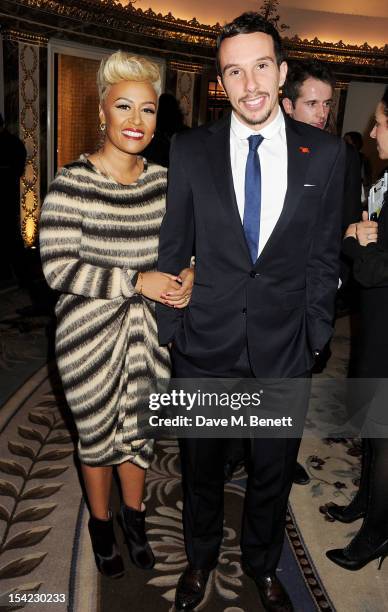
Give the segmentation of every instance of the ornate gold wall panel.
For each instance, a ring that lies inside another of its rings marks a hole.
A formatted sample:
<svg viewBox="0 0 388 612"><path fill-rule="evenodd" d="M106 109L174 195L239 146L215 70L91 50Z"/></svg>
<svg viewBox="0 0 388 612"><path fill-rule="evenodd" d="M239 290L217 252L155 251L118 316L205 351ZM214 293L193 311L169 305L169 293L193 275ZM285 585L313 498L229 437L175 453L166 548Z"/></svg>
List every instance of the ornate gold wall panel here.
<svg viewBox="0 0 388 612"><path fill-rule="evenodd" d="M177 73L177 78L176 97L179 102L184 118L184 122L188 127L192 127L193 109L194 87L195 79L195 75L193 72L189 72L178 70Z"/></svg>
<svg viewBox="0 0 388 612"><path fill-rule="evenodd" d="M27 247L33 247L37 238L40 206L40 184L39 109L39 46L19 42L19 134L27 150L27 158L25 172L21 179L20 190L20 205L21 231L24 242Z"/></svg>

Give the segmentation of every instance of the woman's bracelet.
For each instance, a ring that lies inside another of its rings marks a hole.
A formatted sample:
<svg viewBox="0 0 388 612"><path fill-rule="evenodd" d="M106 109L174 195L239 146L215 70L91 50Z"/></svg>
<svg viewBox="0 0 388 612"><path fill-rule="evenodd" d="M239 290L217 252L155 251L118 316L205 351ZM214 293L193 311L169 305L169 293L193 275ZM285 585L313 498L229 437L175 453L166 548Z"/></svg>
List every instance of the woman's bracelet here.
<svg viewBox="0 0 388 612"><path fill-rule="evenodd" d="M141 272L139 272L138 277L138 281L140 284L140 286L138 290L138 294L141 295L142 295L143 285L143 273Z"/></svg>
<svg viewBox="0 0 388 612"><path fill-rule="evenodd" d="M138 294L142 295L143 283L143 273L139 271L138 270L132 277L131 282L135 290ZM136 289L137 284L138 286L138 281L140 281L140 288L138 289Z"/></svg>

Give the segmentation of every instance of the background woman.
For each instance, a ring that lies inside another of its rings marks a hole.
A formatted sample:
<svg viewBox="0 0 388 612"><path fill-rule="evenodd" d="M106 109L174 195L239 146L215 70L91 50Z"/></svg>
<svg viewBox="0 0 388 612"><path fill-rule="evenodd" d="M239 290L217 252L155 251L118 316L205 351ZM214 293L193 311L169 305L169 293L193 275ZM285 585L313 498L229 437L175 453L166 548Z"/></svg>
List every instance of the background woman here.
<svg viewBox="0 0 388 612"><path fill-rule="evenodd" d="M381 558L380 564L388 553L388 436L387 399L386 386L379 382L368 384L363 380L364 394L373 390L373 399L366 421L366 432L370 437L363 441L364 450L363 469L359 490L353 502L346 509L340 506L328 507L328 511L333 517L346 522L365 516L362 527L346 548L330 550L326 554L331 561L349 570L358 570L374 559ZM388 300L388 195L387 192L377 223L367 220L367 213L363 213L363 222L350 225L346 233L343 248L344 253L353 260L353 275L363 288L361 294L361 349L357 366L357 375L364 379L388 379L388 327L387 322ZM388 87L377 107L375 115L375 124L370 135L376 140L378 153L381 159L388 159Z"/></svg>
<svg viewBox="0 0 388 612"><path fill-rule="evenodd" d="M155 129L160 80L158 67L146 59L118 51L102 62L98 74L100 128L105 136L101 149L61 169L51 186L42 209L40 236L42 264L49 285L61 293L56 308L57 321L56 344L57 362L67 400L76 422L79 438L78 451L91 514L89 529L98 568L104 575L119 576L123 571L123 563L114 538L112 515L109 508L113 466L117 466L122 495L121 520L133 563L142 568L152 568L155 558L147 542L144 528L145 510L143 502L145 471L153 457L153 441L145 438L138 421L143 402L137 389L151 379L170 377L169 350L158 345L154 308L155 301L161 301L175 307L184 307L189 301L192 280L190 271L182 271L182 278L156 271L159 229L165 211L166 169L149 163L139 154L151 141Z"/></svg>

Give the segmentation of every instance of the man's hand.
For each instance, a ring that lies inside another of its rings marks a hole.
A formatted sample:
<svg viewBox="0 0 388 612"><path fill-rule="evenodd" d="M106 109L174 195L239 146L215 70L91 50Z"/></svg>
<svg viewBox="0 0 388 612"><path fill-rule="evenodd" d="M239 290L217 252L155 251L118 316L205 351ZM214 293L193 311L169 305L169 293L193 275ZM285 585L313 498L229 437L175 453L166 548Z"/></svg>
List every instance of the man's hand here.
<svg viewBox="0 0 388 612"><path fill-rule="evenodd" d="M368 213L365 211L363 211L362 216L362 221L356 224L356 237L358 241L361 246L366 246L371 243L377 242L378 232L378 226L377 222L368 220Z"/></svg>
<svg viewBox="0 0 388 612"><path fill-rule="evenodd" d="M176 308L184 308L188 305L191 296L194 279L194 268L185 268L180 272L179 277L182 283L179 289L172 287L162 294L161 297L164 303L169 306Z"/></svg>

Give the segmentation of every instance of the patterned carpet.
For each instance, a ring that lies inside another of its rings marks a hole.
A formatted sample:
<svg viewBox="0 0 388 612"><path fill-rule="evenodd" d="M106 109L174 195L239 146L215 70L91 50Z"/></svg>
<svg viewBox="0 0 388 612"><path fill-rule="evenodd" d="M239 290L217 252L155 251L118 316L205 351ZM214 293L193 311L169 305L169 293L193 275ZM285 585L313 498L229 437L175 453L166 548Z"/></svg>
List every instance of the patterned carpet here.
<svg viewBox="0 0 388 612"><path fill-rule="evenodd" d="M157 565L151 573L131 568L119 526L116 531L127 569L125 576L115 581L100 578L95 569L86 527L88 515L82 496L74 454L74 435L53 365L40 367L37 359L34 374L2 404L0 423L2 453L0 463L0 572L1 610L30 608L22 599L23 593L36 611L117 612L146 612L156 609L172 612L175 584L185 564L181 519L181 496L179 462L176 443L159 441L155 459L147 480L148 533L157 558ZM359 525L344 525L331 521L319 508L329 501L344 503L352 497L359 474L359 449L357 443L347 439L322 440L313 435L313 427L308 420L307 434L302 444L300 457L307 466L311 479L309 486L293 486L287 526L287 536L278 574L289 590L298 612L321 610L344 612L378 612L386 610L388 565L378 572L376 562L356 573L347 572L331 564L324 555L325 549L346 544ZM261 610L253 583L242 574L238 541L245 480L242 469L225 489L225 518L224 539L219 564L212 574L204 601L198 609L211 612L248 612ZM339 319L328 368L319 377L343 377L348 359L349 341L348 320ZM25 337L18 357L22 380L32 356L23 356L23 345L29 346L28 334L37 333L32 329ZM17 605L10 605L10 598L20 594L22 601ZM119 501L116 487L114 493L114 511L118 509Z"/></svg>
<svg viewBox="0 0 388 612"><path fill-rule="evenodd" d="M341 548L349 542L362 524L361 520L351 524L341 524L325 514L325 504L335 501L338 504L347 505L356 492L360 474L360 441L347 438L323 439L309 434L309 422L307 421L305 434L298 459L305 464L312 479L308 486L294 486L291 493L290 506L302 533L302 545L307 552L312 565L318 571L321 581L325 586L325 594L333 609L339 612L385 612L388 608L388 563L383 564L381 571L377 570L378 561L374 561L358 572L350 572L334 565L326 558L324 551L333 548ZM337 320L335 337L331 345L332 355L324 372L314 379L318 382L330 378L340 380L345 378L348 364L350 345L350 319L345 317ZM335 396L332 400L332 410L342 422L345 409L344 405Z"/></svg>
<svg viewBox="0 0 388 612"><path fill-rule="evenodd" d="M1 413L1 436L8 447L2 455L0 490L3 497L0 512L2 535L0 578L2 582L2 609L13 609L4 605L9 599L8 592L65 593L66 603L56 603L55 610L74 610L78 612L101 610L128 610L128 603L135 612L152 610L156 603L161 610L170 610L176 581L185 564L182 528L180 519L181 499L179 463L176 442L161 442L147 480L148 532L158 562L152 573L130 568L121 533L117 528L117 534L128 568L126 576L118 581L100 580L95 570L86 527L88 516L82 497L74 455L71 427L66 424L66 411L54 370L44 366L3 406ZM245 474L241 471L225 490L225 536L218 567L213 573L202 609L233 612L258 609L256 592L251 582L241 575L238 535L244 488ZM291 515L288 522L291 546L287 540L282 559L280 572L285 583L301 605L299 609L306 611L315 610L311 589L319 583L318 577L310 585L304 580L299 563L299 534ZM119 500L115 489L114 510L118 510ZM306 575L314 576L311 569Z"/></svg>

